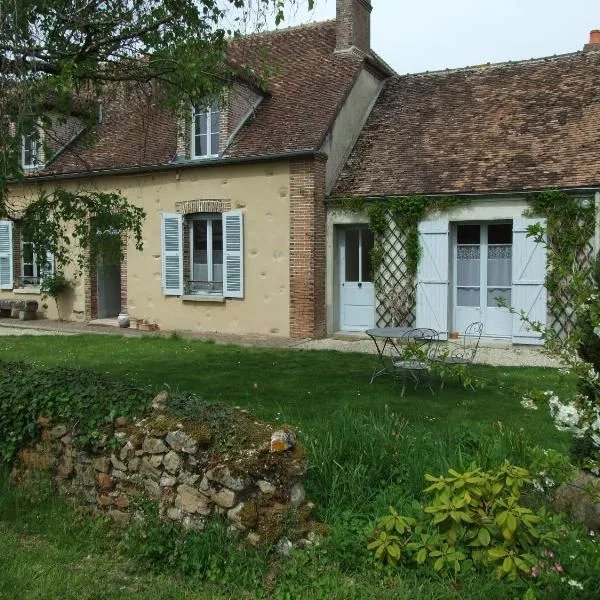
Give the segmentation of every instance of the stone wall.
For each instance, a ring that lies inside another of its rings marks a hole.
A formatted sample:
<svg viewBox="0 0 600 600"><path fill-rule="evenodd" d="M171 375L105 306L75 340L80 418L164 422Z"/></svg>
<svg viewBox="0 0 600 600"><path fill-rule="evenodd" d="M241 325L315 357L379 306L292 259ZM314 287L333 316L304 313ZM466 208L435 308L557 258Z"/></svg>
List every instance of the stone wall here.
<svg viewBox="0 0 600 600"><path fill-rule="evenodd" d="M75 433L66 426L44 418L37 419L42 430L41 441L21 449L14 473L16 478L23 478L29 469L50 470L58 490L93 511L105 513L121 524L128 524L132 518L141 518L140 505L147 500L155 501L161 518L180 523L187 529L202 529L205 520L217 514L226 515L232 529L243 533L253 545L280 543L285 546L293 541L303 545L309 544L319 526L309 519L314 506L307 501L302 481L307 469L305 448L297 444L292 428L277 429L273 425L255 420L247 411L218 405L202 409L202 418L197 420L179 420L163 411L168 395L164 391L154 400L155 412L151 417L130 422L120 417L105 435L105 449L98 452L83 450L74 443Z"/></svg>

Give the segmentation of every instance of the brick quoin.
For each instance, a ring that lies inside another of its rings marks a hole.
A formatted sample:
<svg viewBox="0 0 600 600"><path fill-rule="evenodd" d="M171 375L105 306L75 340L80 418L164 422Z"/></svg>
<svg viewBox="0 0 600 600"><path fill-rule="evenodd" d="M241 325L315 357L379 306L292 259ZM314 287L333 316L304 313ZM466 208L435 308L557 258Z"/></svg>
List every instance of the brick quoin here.
<svg viewBox="0 0 600 600"><path fill-rule="evenodd" d="M319 338L325 336L325 291L326 221L325 198L325 158L316 158L308 160L296 161L290 164L290 337L295 338Z"/></svg>

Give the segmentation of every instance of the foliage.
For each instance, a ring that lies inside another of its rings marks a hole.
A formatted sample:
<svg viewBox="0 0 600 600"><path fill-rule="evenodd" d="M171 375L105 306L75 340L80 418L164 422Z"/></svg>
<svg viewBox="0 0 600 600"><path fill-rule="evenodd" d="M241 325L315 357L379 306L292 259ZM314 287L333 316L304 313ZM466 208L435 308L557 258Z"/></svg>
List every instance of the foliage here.
<svg viewBox="0 0 600 600"><path fill-rule="evenodd" d="M369 219L370 228L375 236L375 242L371 254L371 269L374 285L379 296L383 298L398 324L404 322L415 301L415 280L421 251L419 243L418 224L431 213L446 211L454 207L469 204L469 199L452 196L433 197L416 195L408 196L388 197L369 201L356 197L335 200L331 206L354 212L365 213ZM408 277L402 290L386 290L382 272L382 267L385 255L384 240L392 222L403 237L404 261Z"/></svg>
<svg viewBox="0 0 600 600"><path fill-rule="evenodd" d="M25 364L0 360L0 462L11 462L21 446L37 439L39 432L37 422L38 416L50 417L73 428L75 442L85 446L95 447L107 441L103 428L120 416L131 416L144 411L151 399L150 391L124 383L115 382L106 377L88 370L62 367L51 369L44 369Z"/></svg>
<svg viewBox="0 0 600 600"><path fill-rule="evenodd" d="M49 296L56 299L62 294L71 289L72 285L62 272L56 272L56 273L44 276L41 282L40 289L44 299L45 296Z"/></svg>
<svg viewBox="0 0 600 600"><path fill-rule="evenodd" d="M416 518L399 515L394 508L390 506L390 514L378 519L374 538L367 547L373 551L376 559L384 564L396 565L401 561L412 561L438 572L445 572L452 577L462 571L472 568L494 567L498 576L513 578L529 574L535 560L531 552L539 542L553 541L552 535L543 532L539 526L544 518L521 504L522 492L531 482L528 471L506 462L489 472L476 467L461 473L449 468L449 477L424 476L432 484L424 490L434 496L431 502L415 513Z"/></svg>
<svg viewBox="0 0 600 600"><path fill-rule="evenodd" d="M120 262L123 254L123 243L126 236L131 235L134 240L136 249L142 250L142 229L145 212L141 209L132 205L118 192L73 192L59 188L52 193L41 192L37 199L26 207L23 216L23 233L26 238L31 240L36 256L45 256L52 252L58 271L62 270L75 258L78 276L87 267L94 264L100 254L106 261Z"/></svg>

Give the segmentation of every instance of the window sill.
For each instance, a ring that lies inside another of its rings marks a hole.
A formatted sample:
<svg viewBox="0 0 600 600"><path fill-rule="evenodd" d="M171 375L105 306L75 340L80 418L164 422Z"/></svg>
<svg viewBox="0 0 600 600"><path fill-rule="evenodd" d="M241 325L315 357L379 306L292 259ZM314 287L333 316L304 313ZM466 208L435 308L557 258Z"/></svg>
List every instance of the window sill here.
<svg viewBox="0 0 600 600"><path fill-rule="evenodd" d="M194 302L225 303L225 297L218 295L203 295L199 294L197 295L185 295L181 296L181 300L185 302Z"/></svg>
<svg viewBox="0 0 600 600"><path fill-rule="evenodd" d="M33 295L41 295L41 291L39 287L25 287L21 288L14 288L13 291L14 294Z"/></svg>

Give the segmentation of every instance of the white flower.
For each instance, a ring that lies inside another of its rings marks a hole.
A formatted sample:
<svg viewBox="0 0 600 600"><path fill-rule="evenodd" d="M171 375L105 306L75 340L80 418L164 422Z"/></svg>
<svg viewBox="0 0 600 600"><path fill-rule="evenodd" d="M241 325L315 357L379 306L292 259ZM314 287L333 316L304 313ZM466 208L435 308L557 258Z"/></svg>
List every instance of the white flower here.
<svg viewBox="0 0 600 600"><path fill-rule="evenodd" d="M528 410L538 410L538 407L532 399L525 397L520 402L523 407L524 408Z"/></svg>
<svg viewBox="0 0 600 600"><path fill-rule="evenodd" d="M584 586L579 582L573 579L569 579L567 583L568 583L569 586L582 590L584 589Z"/></svg>

